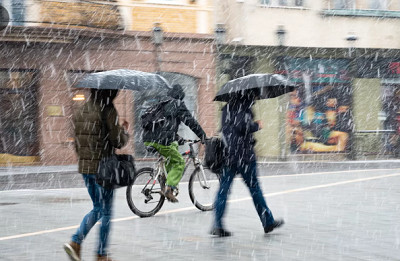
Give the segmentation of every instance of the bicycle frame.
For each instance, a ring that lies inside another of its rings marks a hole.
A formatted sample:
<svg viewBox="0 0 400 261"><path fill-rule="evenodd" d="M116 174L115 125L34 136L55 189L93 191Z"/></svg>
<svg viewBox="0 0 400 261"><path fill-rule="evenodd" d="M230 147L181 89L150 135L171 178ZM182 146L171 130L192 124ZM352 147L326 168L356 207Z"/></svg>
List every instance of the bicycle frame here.
<svg viewBox="0 0 400 261"><path fill-rule="evenodd" d="M185 167L182 176L182 178L189 166L191 160L192 161L195 168L199 168L200 170L201 176L199 176L200 185L205 189L209 189L211 187L210 186L207 179L205 175L204 169L200 159L197 158L197 154L192 146L199 141L186 140L184 141L189 143L188 144L190 149L187 151L180 154L183 156L187 156L185 160ZM151 189L153 189L157 179L158 179L160 175L164 174L165 177L167 177L167 173L166 169L165 164L167 160L160 154L158 160L155 165L156 175L153 180L153 185L152 183ZM143 190L144 191L151 180L150 179Z"/></svg>
<svg viewBox="0 0 400 261"><path fill-rule="evenodd" d="M200 185L204 188L209 189L210 187L207 179L205 175L203 165L201 164L201 160L197 158L197 154L192 146L196 143L200 141L189 141L189 146L190 150L183 153L182 152L182 156L188 156L185 163L185 168L183 173L182 176L185 174L187 167L188 169L190 159L192 159L195 169L198 168L200 169L201 176L199 176Z"/></svg>

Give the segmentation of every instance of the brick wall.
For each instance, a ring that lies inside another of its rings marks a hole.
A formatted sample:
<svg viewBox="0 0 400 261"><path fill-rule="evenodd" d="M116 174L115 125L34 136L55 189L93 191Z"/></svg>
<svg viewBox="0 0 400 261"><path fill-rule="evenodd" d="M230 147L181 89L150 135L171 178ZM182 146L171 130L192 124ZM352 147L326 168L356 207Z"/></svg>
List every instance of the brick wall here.
<svg viewBox="0 0 400 261"><path fill-rule="evenodd" d="M9 34L1 37L7 37L14 35L22 38L11 44L0 41L0 68L29 69L36 69L39 73L39 116L38 123L40 146L40 164L47 165L57 165L76 164L76 156L73 144L69 141L73 134L73 127L71 121L74 105L72 98L76 91L67 83L65 74L70 71L85 71L108 70L123 68L149 72L154 72L156 68L154 46L151 42L151 32L112 33L108 36L100 30L92 30L96 36L85 36L85 31L70 29L52 29L52 31L43 31L40 35L59 37L66 34L74 38L75 34L80 36L79 40L63 44L47 42L35 43L34 39L38 38L38 32L45 29L36 28L34 33L25 28L21 28L21 32L17 32L15 28ZM208 135L212 135L216 129L216 111L215 102L212 101L215 94L215 54L213 50L212 39L201 35L183 35L174 34L171 38L167 36L160 50L162 60L161 71L185 74L197 79L198 87L198 120ZM116 107L119 113L121 120L126 119L133 125L133 93L128 93L126 97L122 95L116 99ZM49 115L48 106L58 106L62 108L63 114L55 116ZM134 149L131 138L130 144L122 152L132 153ZM25 35L30 42L29 47L25 44Z"/></svg>
<svg viewBox="0 0 400 261"><path fill-rule="evenodd" d="M111 29L121 29L121 19L120 14L116 5L106 4L111 2L106 2L105 4L101 4L81 2L69 2L47 1L41 1L40 20L44 26L48 26L48 24L71 26L83 26L100 28Z"/></svg>

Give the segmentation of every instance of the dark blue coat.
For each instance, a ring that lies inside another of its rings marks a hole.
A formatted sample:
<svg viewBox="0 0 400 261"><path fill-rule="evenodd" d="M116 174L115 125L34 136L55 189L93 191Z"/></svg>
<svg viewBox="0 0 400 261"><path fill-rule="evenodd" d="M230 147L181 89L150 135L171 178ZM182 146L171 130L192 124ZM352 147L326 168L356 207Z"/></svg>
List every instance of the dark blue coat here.
<svg viewBox="0 0 400 261"><path fill-rule="evenodd" d="M244 101L231 102L224 106L222 110L222 131L226 144L225 154L226 158L225 165L230 166L238 166L256 161L256 156L254 150L255 140L252 134L260 129L258 123L254 122L254 117L251 108L253 101L249 100L242 100Z"/></svg>

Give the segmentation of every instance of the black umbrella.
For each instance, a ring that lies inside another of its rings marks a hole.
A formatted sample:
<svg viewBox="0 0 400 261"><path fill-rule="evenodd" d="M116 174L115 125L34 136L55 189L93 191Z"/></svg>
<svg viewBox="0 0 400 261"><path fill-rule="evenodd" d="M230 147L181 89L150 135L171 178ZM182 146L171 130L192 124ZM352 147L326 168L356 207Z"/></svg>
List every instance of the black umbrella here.
<svg viewBox="0 0 400 261"><path fill-rule="evenodd" d="M246 94L247 91L259 89L260 93L258 99L263 99L274 98L289 92L293 91L295 88L295 84L283 76L278 74L252 74L246 76L235 79L228 82L219 90L214 100L217 101L224 101L226 102L237 97L239 97Z"/></svg>
<svg viewBox="0 0 400 261"><path fill-rule="evenodd" d="M74 85L77 88L111 89L127 90L140 91L150 91L154 90L161 91L166 91L171 88L169 83L161 75L139 71L124 69L117 69L119 70L114 70L92 73L85 75L84 78Z"/></svg>

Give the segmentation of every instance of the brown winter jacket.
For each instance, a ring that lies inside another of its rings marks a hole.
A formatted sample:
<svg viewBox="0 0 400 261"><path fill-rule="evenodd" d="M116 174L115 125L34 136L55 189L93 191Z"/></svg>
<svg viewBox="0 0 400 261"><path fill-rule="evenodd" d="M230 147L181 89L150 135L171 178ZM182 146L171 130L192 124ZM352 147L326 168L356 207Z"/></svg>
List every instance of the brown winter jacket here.
<svg viewBox="0 0 400 261"><path fill-rule="evenodd" d="M73 119L75 127L75 145L79 160L78 165L79 173L86 174L97 174L99 163L102 157L111 155L114 149L123 147L128 142L129 135L125 133L122 127L118 123L118 117L116 109L113 105L106 107L103 109L107 124L106 135L102 134L102 117L100 104L89 99L74 115Z"/></svg>

